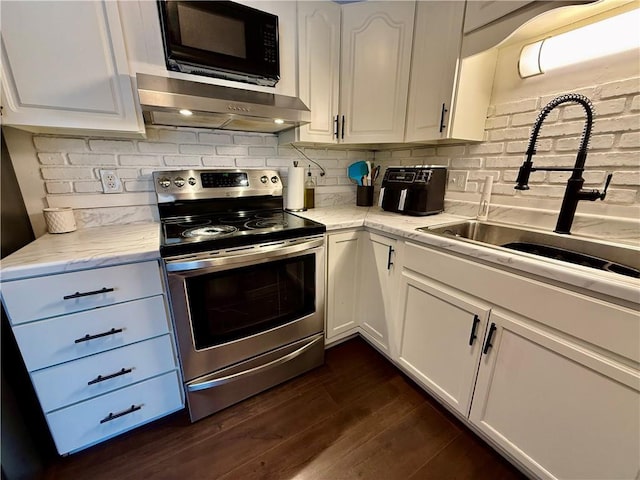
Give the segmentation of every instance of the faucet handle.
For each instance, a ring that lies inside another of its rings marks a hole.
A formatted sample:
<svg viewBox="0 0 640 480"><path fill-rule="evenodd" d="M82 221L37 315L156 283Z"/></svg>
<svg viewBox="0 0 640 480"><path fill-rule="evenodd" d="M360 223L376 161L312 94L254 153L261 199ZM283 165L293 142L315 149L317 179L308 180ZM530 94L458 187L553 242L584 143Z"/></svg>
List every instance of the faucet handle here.
<svg viewBox="0 0 640 480"><path fill-rule="evenodd" d="M613 175L613 173L609 173L606 178L602 193L599 195L600 200L604 200L606 196L607 190L612 179Z"/></svg>

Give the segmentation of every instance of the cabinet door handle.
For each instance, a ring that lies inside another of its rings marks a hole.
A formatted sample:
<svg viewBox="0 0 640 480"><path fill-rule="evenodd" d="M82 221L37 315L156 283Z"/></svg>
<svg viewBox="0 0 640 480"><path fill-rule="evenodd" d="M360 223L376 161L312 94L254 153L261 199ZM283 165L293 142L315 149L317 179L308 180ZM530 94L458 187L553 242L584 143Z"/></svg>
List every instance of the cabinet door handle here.
<svg viewBox="0 0 640 480"><path fill-rule="evenodd" d="M392 253L395 251L392 246L389 246L388 249L388 257L387 270L391 270L390 269L393 264L392 259Z"/></svg>
<svg viewBox="0 0 640 480"><path fill-rule="evenodd" d="M440 123L439 132L442 133L445 127L444 122L445 113L449 110L445 108L445 104L443 102L442 106Z"/></svg>
<svg viewBox="0 0 640 480"><path fill-rule="evenodd" d="M476 333L477 327L480 322L480 319L478 315L476 315L478 314L474 315L472 327L469 340L469 346L473 345L474 341L477 337Z"/></svg>
<svg viewBox="0 0 640 480"><path fill-rule="evenodd" d="M340 125L339 119L339 115L337 115L335 116L334 125L335 125L334 134L335 138L338 139L339 137L339 123Z"/></svg>
<svg viewBox="0 0 640 480"><path fill-rule="evenodd" d="M345 117L346 116L342 115L341 136L341 139L344 139L345 123Z"/></svg>
<svg viewBox="0 0 640 480"><path fill-rule="evenodd" d="M102 289L94 291L84 292L77 292L73 294L64 296L63 299L65 300L78 298L83 297L100 294L104 293L113 292L115 288L109 288L103 287Z"/></svg>
<svg viewBox="0 0 640 480"><path fill-rule="evenodd" d="M484 345L483 352L483 354L487 354L490 348L493 346L491 342L492 342L493 336L497 328L495 323L492 323Z"/></svg>
<svg viewBox="0 0 640 480"><path fill-rule="evenodd" d="M141 409L143 405L131 405L131 407L126 410L119 412L115 414L114 413L110 413L104 418L100 421L100 424L102 424L123 416L127 415Z"/></svg>
<svg viewBox="0 0 640 480"><path fill-rule="evenodd" d="M100 334L90 335L88 334L83 337L80 338L75 340L74 343L79 343L111 335L122 332L124 330L121 328L117 329L113 328L112 329L106 332L98 333Z"/></svg>
<svg viewBox="0 0 640 480"><path fill-rule="evenodd" d="M101 376L103 375L99 375L94 379L87 382L87 385L91 385L120 376L127 374L132 372L132 368L128 368L128 369L123 368L119 371L108 375Z"/></svg>

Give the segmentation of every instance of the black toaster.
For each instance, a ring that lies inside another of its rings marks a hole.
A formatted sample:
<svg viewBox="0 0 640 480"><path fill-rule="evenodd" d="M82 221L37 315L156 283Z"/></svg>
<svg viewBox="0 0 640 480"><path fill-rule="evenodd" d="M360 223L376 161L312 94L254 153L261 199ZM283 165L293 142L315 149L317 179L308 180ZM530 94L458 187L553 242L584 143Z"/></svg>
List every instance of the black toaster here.
<svg viewBox="0 0 640 480"><path fill-rule="evenodd" d="M446 182L446 166L425 166L399 167L388 167L383 178L379 200L379 204L383 210L416 216L425 216L439 213L444 210L444 197Z"/></svg>

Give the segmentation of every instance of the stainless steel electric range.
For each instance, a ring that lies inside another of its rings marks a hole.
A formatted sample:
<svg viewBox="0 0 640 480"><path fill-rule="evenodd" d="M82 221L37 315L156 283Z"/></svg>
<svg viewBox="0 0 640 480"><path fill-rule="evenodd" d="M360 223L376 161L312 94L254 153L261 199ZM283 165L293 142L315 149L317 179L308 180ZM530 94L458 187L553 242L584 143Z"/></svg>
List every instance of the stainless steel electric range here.
<svg viewBox="0 0 640 480"><path fill-rule="evenodd" d="M161 222L161 253L167 273L169 294L190 416L194 421L322 364L324 360L325 226L289 213L283 209L282 183L277 170L216 169L155 172L153 176Z"/></svg>

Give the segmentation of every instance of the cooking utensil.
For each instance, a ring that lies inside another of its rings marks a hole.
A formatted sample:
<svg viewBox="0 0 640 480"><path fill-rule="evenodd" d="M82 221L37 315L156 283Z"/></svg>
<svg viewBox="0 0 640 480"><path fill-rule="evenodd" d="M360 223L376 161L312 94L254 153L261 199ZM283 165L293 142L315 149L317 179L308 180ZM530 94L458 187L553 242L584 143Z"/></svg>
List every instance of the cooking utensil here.
<svg viewBox="0 0 640 480"><path fill-rule="evenodd" d="M368 169L366 161L359 161L350 165L347 169L347 173L349 178L357 184L361 186L363 185L362 178L368 174Z"/></svg>
<svg viewBox="0 0 640 480"><path fill-rule="evenodd" d="M371 176L371 185L373 185L377 178L378 178L380 170L380 165L374 167L373 172Z"/></svg>

